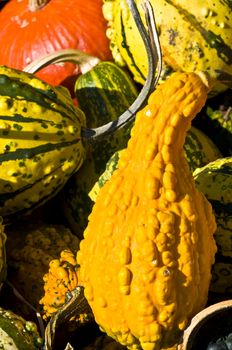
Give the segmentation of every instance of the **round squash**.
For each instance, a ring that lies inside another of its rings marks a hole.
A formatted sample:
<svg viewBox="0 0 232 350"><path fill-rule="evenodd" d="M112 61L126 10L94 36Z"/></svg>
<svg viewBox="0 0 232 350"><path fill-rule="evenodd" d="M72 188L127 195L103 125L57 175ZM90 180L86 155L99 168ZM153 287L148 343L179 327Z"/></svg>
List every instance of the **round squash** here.
<svg viewBox="0 0 232 350"><path fill-rule="evenodd" d="M83 112L73 105L71 97L67 89L59 87L54 88L31 74L3 66L0 66L0 154L1 161L0 178L0 198L1 202L0 213L6 220L11 220L42 204L57 193L74 171L79 169L85 157L85 150L81 136L81 129L85 124L85 116Z"/></svg>

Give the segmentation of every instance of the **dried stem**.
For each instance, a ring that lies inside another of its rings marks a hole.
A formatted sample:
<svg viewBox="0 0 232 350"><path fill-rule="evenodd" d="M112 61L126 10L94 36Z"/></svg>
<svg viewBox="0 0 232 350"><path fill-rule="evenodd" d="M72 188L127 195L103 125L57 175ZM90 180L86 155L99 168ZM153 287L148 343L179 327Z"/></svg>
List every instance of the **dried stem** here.
<svg viewBox="0 0 232 350"><path fill-rule="evenodd" d="M50 0L29 0L29 2L28 6L30 11L33 12L34 12L44 7Z"/></svg>

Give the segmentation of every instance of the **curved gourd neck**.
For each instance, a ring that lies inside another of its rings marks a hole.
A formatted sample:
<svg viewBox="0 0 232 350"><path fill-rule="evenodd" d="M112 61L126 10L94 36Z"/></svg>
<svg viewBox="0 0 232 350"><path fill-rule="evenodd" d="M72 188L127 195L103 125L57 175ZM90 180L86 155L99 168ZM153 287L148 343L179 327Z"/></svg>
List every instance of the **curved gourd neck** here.
<svg viewBox="0 0 232 350"><path fill-rule="evenodd" d="M28 7L31 12L34 12L41 9L42 8L47 5L47 3L51 0L29 0Z"/></svg>

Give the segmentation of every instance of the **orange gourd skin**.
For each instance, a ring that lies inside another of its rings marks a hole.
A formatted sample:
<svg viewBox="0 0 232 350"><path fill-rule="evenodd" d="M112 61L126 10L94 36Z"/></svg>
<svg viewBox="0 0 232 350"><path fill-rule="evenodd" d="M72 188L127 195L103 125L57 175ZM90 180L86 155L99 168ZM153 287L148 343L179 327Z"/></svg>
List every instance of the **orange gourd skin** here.
<svg viewBox="0 0 232 350"><path fill-rule="evenodd" d="M60 254L60 258L50 261L49 266L49 271L45 274L43 278L44 282L44 294L40 301L43 308L43 318L47 320L48 319L60 310L69 299L69 293L73 291L79 285L78 276L78 267L76 260L75 254L69 249L64 249ZM70 318L68 326L69 329L75 329L79 324L83 324L93 320L93 316L91 310L88 305L88 308L84 308L82 312L78 312L75 316Z"/></svg>
<svg viewBox="0 0 232 350"><path fill-rule="evenodd" d="M43 306L44 312L44 318L48 318L62 306L63 306L66 300L66 294L71 291L78 286L77 267L75 256L71 250L67 249L61 252L59 259L53 259L49 264L49 271L45 274L43 278L44 282L44 295L40 302Z"/></svg>
<svg viewBox="0 0 232 350"><path fill-rule="evenodd" d="M79 274L79 281L84 287L85 295L92 309L96 321L105 332L129 349L155 350L174 347L179 336L188 323L191 317L205 306L211 276L210 272L216 250L213 234L216 228L215 220L210 203L206 199L195 187L193 179L184 156L183 147L186 134L194 117L205 104L208 89L199 76L193 73L175 73L170 79L160 86L150 96L147 106L137 114L127 149L123 152L119 161L119 167L108 182L100 190L77 254L77 261L80 265Z"/></svg>
<svg viewBox="0 0 232 350"><path fill-rule="evenodd" d="M94 56L98 57L102 60L112 60L112 56L109 47L109 41L106 35L106 31L107 25L102 13L102 0L85 0L84 5L82 0L48 0L46 5L34 11L30 10L29 0L12 0L4 6L0 13L1 30L0 35L0 65L6 65L13 68L22 69L34 60L38 58L61 49L72 48L79 49ZM54 64L40 70L36 75L45 81L52 85L57 85L62 84L70 88L74 85L77 76L80 72L78 66L69 62L59 64Z"/></svg>

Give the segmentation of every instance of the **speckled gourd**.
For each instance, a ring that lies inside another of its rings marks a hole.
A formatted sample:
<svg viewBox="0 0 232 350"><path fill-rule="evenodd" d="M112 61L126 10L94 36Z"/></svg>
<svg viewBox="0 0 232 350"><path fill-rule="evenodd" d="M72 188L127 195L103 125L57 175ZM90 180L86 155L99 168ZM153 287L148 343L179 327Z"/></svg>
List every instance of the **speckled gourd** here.
<svg viewBox="0 0 232 350"><path fill-rule="evenodd" d="M147 105L137 114L128 145L120 156L118 168L107 183L101 188L94 206L77 255L77 261L80 265L79 274L80 282L84 287L84 293L92 310L96 321L107 334L129 349L157 350L175 347L178 337L193 316L205 306L211 277L211 267L214 261L216 246L213 235L216 229L216 224L211 205L202 193L197 190L184 155L183 146L187 130L191 127L191 121L204 105L207 98L208 89L199 75L192 73L175 73L172 77L158 87L150 96Z"/></svg>
<svg viewBox="0 0 232 350"><path fill-rule="evenodd" d="M73 105L69 92L64 88L51 86L31 74L0 65L0 188L0 215L8 219L14 219L29 210L33 209L37 206L42 204L57 193L74 171L79 169L85 156L85 150L81 137L81 129L85 124L85 116L83 112Z"/></svg>
<svg viewBox="0 0 232 350"><path fill-rule="evenodd" d="M40 300L40 304L42 304L44 312L44 318L48 318L57 311L60 307L64 305L67 300L68 296L67 294L73 290L78 286L78 280L77 273L78 267L75 256L75 253L69 249L65 249L61 251L60 256L55 259L51 260L49 264L49 268L47 272L43 277L44 283L44 291L43 296ZM79 316L80 323L86 317L87 319L87 314Z"/></svg>
<svg viewBox="0 0 232 350"><path fill-rule="evenodd" d="M219 80L227 80L227 86L231 86L232 82L232 51L231 47L232 37L231 17L232 13L231 2L217 0L213 2L209 0L195 0L190 2L187 0L161 0L157 1L153 0L151 2L153 6L162 50L164 63L163 68L163 77L164 79L174 71L183 71L188 72L207 71L211 77L216 79L216 83L211 93L216 93L225 89L226 85ZM122 64L126 63L134 76L136 81L143 83L147 74L146 55L144 46L140 39L139 33L133 21L125 0L104 0L103 12L109 26L107 34L111 41L111 48L115 61ZM142 14L142 0L136 0L139 9Z"/></svg>

